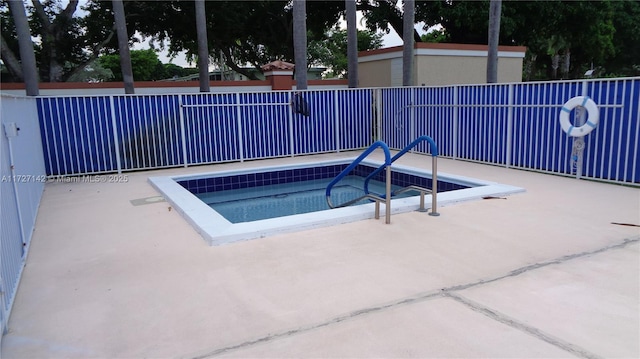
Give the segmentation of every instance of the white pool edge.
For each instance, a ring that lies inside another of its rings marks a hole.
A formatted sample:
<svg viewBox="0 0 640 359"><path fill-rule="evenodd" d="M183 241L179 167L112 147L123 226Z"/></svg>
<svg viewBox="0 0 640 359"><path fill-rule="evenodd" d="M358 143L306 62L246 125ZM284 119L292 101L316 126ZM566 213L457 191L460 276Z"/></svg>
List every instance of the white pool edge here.
<svg viewBox="0 0 640 359"><path fill-rule="evenodd" d="M183 180L244 174L302 168L350 163L356 158L354 158L276 166L257 167L235 170L219 171L185 175L149 177L148 181L196 230L210 245L214 246L279 234L335 225L374 218L375 203L288 216L286 221L277 218L234 224L230 222L178 183ZM438 179L474 187L465 189L438 193L437 200L437 208L457 203L481 199L485 197L499 197L517 193L526 192L523 188L462 176L438 172ZM391 215L419 209L419 195L405 198L391 200ZM412 167L393 165L393 170L413 174L430 176L432 172ZM383 226L386 207L381 204L379 221ZM363 165L381 166L381 162L364 160ZM425 206L430 209L432 196L428 194L425 198Z"/></svg>

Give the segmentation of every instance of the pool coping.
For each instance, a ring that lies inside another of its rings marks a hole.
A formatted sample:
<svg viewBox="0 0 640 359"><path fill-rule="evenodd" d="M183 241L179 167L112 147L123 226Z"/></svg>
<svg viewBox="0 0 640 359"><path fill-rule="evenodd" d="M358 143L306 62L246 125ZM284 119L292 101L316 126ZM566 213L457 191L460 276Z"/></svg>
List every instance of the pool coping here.
<svg viewBox="0 0 640 359"><path fill-rule="evenodd" d="M284 165L255 167L236 170L212 171L194 174L149 177L148 182L190 223L209 245L214 246L259 238L282 233L294 232L309 229L330 226L374 218L375 203L288 216L285 222L282 217L235 224L230 222L178 183L183 180L256 173L256 171L265 172L294 169L312 166L319 166L351 163L357 157L332 160ZM452 204L480 199L484 197L496 197L525 192L524 188L463 176L438 172L438 179L474 187L458 190L438 193L437 200L438 208ZM418 210L420 201L419 196L391 200L391 215ZM412 167L393 164L391 169L420 176L431 175L431 171ZM365 159L361 164L379 167L383 162ZM380 205L380 221L384 221L386 210L385 205ZM431 194L425 196L425 204L430 210Z"/></svg>

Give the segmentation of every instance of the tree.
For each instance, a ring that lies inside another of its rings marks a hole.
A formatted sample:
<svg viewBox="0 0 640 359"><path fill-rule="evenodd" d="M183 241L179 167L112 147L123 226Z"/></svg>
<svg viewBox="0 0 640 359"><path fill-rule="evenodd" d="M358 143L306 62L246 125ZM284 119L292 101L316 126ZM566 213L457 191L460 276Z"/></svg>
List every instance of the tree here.
<svg viewBox="0 0 640 359"><path fill-rule="evenodd" d="M245 70L244 65L249 64L258 69L264 64L277 59L294 62L293 39L293 8L288 0L255 0L251 1L207 1L207 34L209 53L218 56L222 52L225 65L251 79L256 79L255 74ZM163 45L171 54L185 50L189 56L195 57L197 53L196 29L193 25L194 1L127 1L128 27L130 34L134 31ZM337 22L341 13L344 9L344 3L335 1L314 1L305 4L308 12L315 14L306 20L306 25L312 37L308 40L317 40ZM100 15L102 10L109 7L110 3L93 0L88 1L89 14L87 22L91 28L91 33L99 33L109 25Z"/></svg>
<svg viewBox="0 0 640 359"><path fill-rule="evenodd" d="M165 73L165 66L159 60L156 52L152 49L134 50L130 51L130 61L132 69L132 76L139 81L150 81L159 80L173 76ZM113 81L123 81L120 56L116 54L100 56L98 60L100 66L105 69L110 70L113 74Z"/></svg>
<svg viewBox="0 0 640 359"><path fill-rule="evenodd" d="M209 67L209 55L207 41L206 16L205 5L204 0L196 0L195 5L196 15L196 29L198 45L198 58L199 78L200 92L209 92L210 90L208 65Z"/></svg>
<svg viewBox="0 0 640 359"><path fill-rule="evenodd" d="M310 41L308 47L309 56L308 61L311 65L320 66L327 66L329 69L325 76L331 78L349 78L348 61L348 51L347 30L343 30L337 27L327 32L323 38ZM382 34L373 32L369 30L357 30L357 52L381 48L383 44Z"/></svg>
<svg viewBox="0 0 640 359"><path fill-rule="evenodd" d="M55 17L54 21L51 21L43 5L37 0L32 1L37 16L40 20L41 27L40 29L41 33L43 56L50 63L48 76L50 82L57 82L62 81L64 72L64 64L62 52L66 49L57 45L63 44L73 46L73 41L66 43L56 40L64 38L67 32L75 26L73 19L73 15L78 5L78 0L69 1L66 7Z"/></svg>
<svg viewBox="0 0 640 359"><path fill-rule="evenodd" d="M32 36L36 38L33 44L39 77L42 82L54 82L65 81L76 72L80 72L99 55L104 47L111 39L114 34L113 21L102 32L91 35L86 31L86 24L83 18L73 16L78 8L78 1L68 1L65 7L63 0L48 0L43 2L36 0L31 0L33 6L27 8L30 28ZM2 0L0 4L0 10L2 41L2 59L9 71L16 77L16 65L20 63L12 60L13 59L20 61L15 23L10 15L7 4L16 0Z"/></svg>
<svg viewBox="0 0 640 359"><path fill-rule="evenodd" d="M524 68L530 69L531 79L547 79L553 77L553 58L557 57L559 69L561 62L569 78L580 78L583 74L582 69L586 63L607 63L617 54L613 42L615 31L614 22L618 17L630 19L629 15L615 10L621 7L633 6L613 1L511 1L502 3L499 43L507 45L519 45L526 46L528 51ZM488 44L488 25L486 20L489 16L489 1L477 1L441 0L419 2L416 6L416 21L425 21L425 26L442 25L451 42L477 44ZM550 47L549 41L554 38L563 40L563 48L554 48L561 41ZM619 2L622 3L638 3L637 1Z"/></svg>
<svg viewBox="0 0 640 359"><path fill-rule="evenodd" d="M348 77L348 83L350 88L356 88L358 85L358 43L356 17L356 0L345 0L345 7L347 27L347 53L348 63L347 67Z"/></svg>
<svg viewBox="0 0 640 359"><path fill-rule="evenodd" d="M166 64L161 64L162 68L162 77L158 79L165 79L177 77L182 77L198 73L199 69L188 68L184 68L179 66L172 63ZM134 71L135 73L135 68Z"/></svg>
<svg viewBox="0 0 640 359"><path fill-rule="evenodd" d="M295 68L296 88L299 90L307 90L307 41L306 18L306 0L293 0L293 28L294 48Z"/></svg>
<svg viewBox="0 0 640 359"><path fill-rule="evenodd" d="M397 0L371 0L369 1L360 1L358 4L357 9L363 12L364 17L368 29L375 32L379 30L388 34L392 28L396 33L402 37L404 37L403 28L403 17L402 12L397 5ZM421 38L418 32L414 29L413 33L414 41L417 42L422 42Z"/></svg>
<svg viewBox="0 0 640 359"><path fill-rule="evenodd" d="M612 3L613 9L613 24L615 31L613 38L613 43L615 56L607 60L606 64L600 64L607 75L612 76L640 76L640 20L640 1L615 1ZM588 65L584 70L591 68Z"/></svg>
<svg viewBox="0 0 640 359"><path fill-rule="evenodd" d="M638 75L640 52L640 1L602 1L513 1L503 2L500 26L499 44L527 46L528 51L525 60L525 78L547 79L552 77L556 59L557 77L580 78L592 64L603 76ZM32 0L35 5L26 8L32 35L37 39L33 43L40 82L65 81L82 70L100 55L117 52L118 44L116 40L111 1L85 0ZM206 1L207 40L210 53L221 55L226 66L251 78L252 73L244 70L246 63L256 68L277 58L294 63L293 40L293 9L291 0L252 0L248 1ZM194 23L195 1L125 1L128 43L135 42L134 32L153 39L154 43L174 54L184 50L194 59L198 54L197 35ZM424 21L426 29L437 24L442 25L442 31L429 33L424 40L479 44L488 44L489 1L434 0L415 2L415 21ZM369 31L396 31L402 35L402 12L397 0L357 0L357 9L363 11ZM305 3L307 12L312 15L306 20L308 43L321 40L345 12L345 1L314 0ZM7 0L0 0L0 55L5 66L13 78L21 78L20 58L15 23L10 15ZM423 41L414 29L414 41Z"/></svg>
<svg viewBox="0 0 640 359"><path fill-rule="evenodd" d="M500 29L500 23L502 0L491 0L490 3L489 19L488 40L487 72L487 83L496 83L498 80L498 48Z"/></svg>
<svg viewBox="0 0 640 359"><path fill-rule="evenodd" d="M119 56L121 67L121 71L124 84L125 94L131 94L135 93L133 72L132 67L129 46L129 37L127 31L124 7L122 0L112 0L114 17L116 26L118 40Z"/></svg>
<svg viewBox="0 0 640 359"><path fill-rule="evenodd" d="M24 81L22 66L19 59L15 55L7 43L7 41L0 32L0 56L4 64L6 64L3 69L7 72L9 77L6 76L3 70L2 74L2 78L0 82L20 82ZM37 68L35 69L36 73L37 73Z"/></svg>
<svg viewBox="0 0 640 359"><path fill-rule="evenodd" d="M20 49L20 53L22 61L22 69L21 73L25 83L26 93L29 96L37 96L39 93L37 71L34 50L31 38L31 34L24 7L22 1L10 1L9 4L15 23L18 40ZM4 54L8 50L3 50ZM3 60L6 58L3 55Z"/></svg>
<svg viewBox="0 0 640 359"><path fill-rule="evenodd" d="M114 78L114 73L110 69L104 68L101 64L99 60L95 60L95 61L85 67L84 67L83 71L76 72L67 80L70 82L85 82L94 83L112 81ZM118 63L118 69L119 67L119 59L115 59Z"/></svg>
<svg viewBox="0 0 640 359"><path fill-rule="evenodd" d="M450 42L448 36L448 34L442 29L436 29L430 31L425 34L421 35L421 38L422 42L433 43L445 43Z"/></svg>
<svg viewBox="0 0 640 359"><path fill-rule="evenodd" d="M404 0L403 25L403 86L409 86L413 85L413 81L414 39L413 35L415 31L414 27L415 21L414 22L415 14L415 4L414 0Z"/></svg>

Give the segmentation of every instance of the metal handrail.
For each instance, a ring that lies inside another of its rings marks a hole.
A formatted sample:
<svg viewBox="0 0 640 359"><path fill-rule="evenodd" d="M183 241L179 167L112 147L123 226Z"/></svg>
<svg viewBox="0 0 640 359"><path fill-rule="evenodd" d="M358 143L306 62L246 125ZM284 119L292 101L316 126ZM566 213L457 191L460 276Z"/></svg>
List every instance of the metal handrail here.
<svg viewBox="0 0 640 359"><path fill-rule="evenodd" d="M372 178L383 170L385 166L389 166L398 159L421 142L425 141L429 143L432 159L432 206L430 215L434 216L438 216L437 207L437 164L438 148L434 141L431 137L423 135L417 138L394 156L391 159L390 163L379 167L368 176L366 178L364 182L364 190L366 194L370 194L368 187L369 182Z"/></svg>
<svg viewBox="0 0 640 359"><path fill-rule="evenodd" d="M338 208L344 206L345 204L334 206L331 200L331 190L335 184L336 184L348 174L372 152L378 148L383 150L385 158L385 163L382 168L387 167L386 192L386 196L377 200L376 198L376 208L378 208L380 200L385 200L386 218L386 224L390 223L390 218L391 178L390 172L391 158L391 154L388 146L383 141L376 141L371 145L346 168L335 177L328 185L326 189L326 200L330 208ZM366 198L367 195L374 197L376 197L366 192L365 197L358 199L359 200Z"/></svg>
<svg viewBox="0 0 640 359"><path fill-rule="evenodd" d="M380 202L386 201L386 199L378 196L369 194L364 195L357 198L346 202L337 206L333 206L329 197L326 198L331 208L340 208L349 206L358 202L364 199L368 198L375 201L375 219L379 219L380 206ZM391 213L388 209L386 213ZM391 214L385 216L387 216L389 219ZM389 224L388 220L386 223Z"/></svg>
<svg viewBox="0 0 640 359"><path fill-rule="evenodd" d="M424 198L425 194L429 193L433 193L432 190L426 188L413 185L412 185L399 189L392 192L392 196L394 196L405 192L412 191L418 191L420 194L420 205L418 211L421 212L425 212L427 211L425 207Z"/></svg>

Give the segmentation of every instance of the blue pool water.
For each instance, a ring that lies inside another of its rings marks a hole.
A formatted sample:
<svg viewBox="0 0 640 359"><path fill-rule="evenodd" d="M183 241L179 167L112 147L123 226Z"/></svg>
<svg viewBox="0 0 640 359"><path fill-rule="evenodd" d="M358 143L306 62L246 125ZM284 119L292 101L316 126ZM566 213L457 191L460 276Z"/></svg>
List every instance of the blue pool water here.
<svg viewBox="0 0 640 359"><path fill-rule="evenodd" d="M348 164L333 165L250 173L236 175L190 179L178 182L185 188L233 224L321 211L330 209L327 204L325 190L330 181L346 168ZM331 198L333 204L339 205L364 195L364 179L377 168L360 164L353 171L334 186ZM431 179L427 177L399 172L392 172L392 191L410 185L431 189ZM385 172L380 172L368 185L372 194L385 194ZM438 185L439 192L468 188L467 186L439 180ZM393 198L401 198L418 194L416 192L409 192ZM363 200L353 205L372 203L370 200Z"/></svg>
<svg viewBox="0 0 640 359"><path fill-rule="evenodd" d="M329 210L326 206L325 189L327 184L352 162L354 157L311 163L302 163L269 167L245 167L241 169L194 174L154 177L150 177L149 181L210 245L220 245L282 233L292 232L374 218L374 203L366 201L362 204ZM500 196L525 191L521 188L450 174L438 173L438 206L482 198L486 196ZM339 204L363 193L361 180L383 163L365 160L349 174L354 176L339 182L332 191L333 204ZM431 189L431 173L417 168L393 165L391 177L392 186L405 187L411 185ZM419 196L409 192L409 197L402 198L394 197L388 209L383 203L380 207L381 215L389 210L392 214L413 211L419 208ZM220 213L227 211L242 212L244 222L233 223ZM261 219L250 216L267 212L277 213L280 217ZM384 183L385 175L383 171L372 180ZM307 211L312 209L311 201L318 205L312 212L300 213L301 208ZM306 194L320 192L310 200ZM431 202L429 194L425 200L428 206ZM383 192L379 187L371 191L379 193ZM213 207L204 202L214 203Z"/></svg>
<svg viewBox="0 0 640 359"><path fill-rule="evenodd" d="M330 209L326 200L325 190L331 179L311 180L223 191L217 191L201 193L196 196L232 223L239 223L326 210ZM331 196L333 203L340 204L359 198L363 195L363 187L364 177L354 176L348 176L343 179L332 189ZM385 192L385 184L378 181L373 181L369 183L369 188L372 193L381 194ZM371 201L367 199L357 202L353 205L367 204ZM392 185L392 190L400 187ZM409 196L410 192L402 195Z"/></svg>

